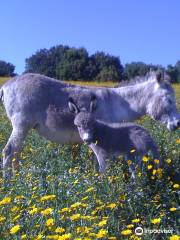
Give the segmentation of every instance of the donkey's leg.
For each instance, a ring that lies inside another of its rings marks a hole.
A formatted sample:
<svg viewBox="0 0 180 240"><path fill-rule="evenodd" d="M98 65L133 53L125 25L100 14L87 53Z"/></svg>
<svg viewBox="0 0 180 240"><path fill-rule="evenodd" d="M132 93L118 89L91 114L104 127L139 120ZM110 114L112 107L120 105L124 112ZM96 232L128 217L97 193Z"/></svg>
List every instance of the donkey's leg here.
<svg viewBox="0 0 180 240"><path fill-rule="evenodd" d="M93 151L95 154L97 158L99 166L99 171L100 173L104 173L106 168L106 161L108 157L106 152L102 149L97 146L98 145L91 144L90 146Z"/></svg>
<svg viewBox="0 0 180 240"><path fill-rule="evenodd" d="M19 161L18 159L20 152L21 151L23 142L27 134L27 127L22 125L14 126L13 125L13 129L9 139L4 149L3 150L3 174L4 178L10 178L12 174L12 167L13 169L13 175L17 170L18 172L19 165Z"/></svg>

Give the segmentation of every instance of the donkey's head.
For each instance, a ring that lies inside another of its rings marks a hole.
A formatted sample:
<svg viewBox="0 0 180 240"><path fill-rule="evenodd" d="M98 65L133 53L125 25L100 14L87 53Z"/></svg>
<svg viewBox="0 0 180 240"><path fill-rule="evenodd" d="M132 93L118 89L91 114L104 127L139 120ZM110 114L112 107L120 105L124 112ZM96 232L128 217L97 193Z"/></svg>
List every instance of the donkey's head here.
<svg viewBox="0 0 180 240"><path fill-rule="evenodd" d="M155 83L151 99L150 97L149 102L147 106L147 114L151 116L154 119L159 121L166 126L169 130L173 130L177 129L180 125L180 114L177 112L176 103L174 91L169 81L169 77L165 72L161 71L156 71L158 72L152 72L149 77L155 79Z"/></svg>
<svg viewBox="0 0 180 240"><path fill-rule="evenodd" d="M93 113L96 108L96 98L93 94L93 96L91 96L91 100L89 105L89 109L90 110L86 111L79 109L79 108L72 98L70 98L68 103L70 111L76 114L74 121L75 126L77 126L79 132L80 138L84 141L88 143L94 142L94 135L95 129L94 124L95 126L95 120L93 116Z"/></svg>

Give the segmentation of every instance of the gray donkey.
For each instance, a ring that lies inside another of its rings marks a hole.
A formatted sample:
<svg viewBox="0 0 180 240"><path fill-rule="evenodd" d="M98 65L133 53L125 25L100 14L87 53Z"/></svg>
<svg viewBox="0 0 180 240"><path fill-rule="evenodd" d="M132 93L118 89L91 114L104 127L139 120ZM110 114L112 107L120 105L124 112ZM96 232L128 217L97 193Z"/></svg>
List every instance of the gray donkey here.
<svg viewBox="0 0 180 240"><path fill-rule="evenodd" d="M81 139L86 142L96 155L99 165L99 169L102 174L106 168L106 160L111 158L111 156L118 156L121 154L125 154L129 160L133 160L133 164L131 166L132 177L134 177L134 170L135 158L138 159L138 164L141 168L142 157L146 155L150 150L154 159L160 159L158 150L156 145L154 141L148 132L148 131L139 125L131 123L122 123L112 124L103 122L95 119L93 113L96 107L96 101L94 96L90 105L90 112L80 111L74 102L72 98L69 99L69 106L70 110L75 112L76 114L74 121L74 124L77 126ZM131 153L133 149L133 154Z"/></svg>
<svg viewBox="0 0 180 240"><path fill-rule="evenodd" d="M81 142L77 129L73 124L74 116L68 109L68 100L70 96L76 96L75 100L78 104L79 108L88 110L89 106L89 100L92 93L96 95L98 106L94 114L97 119L111 123L116 122L129 121L133 121L142 116L147 115L163 124L170 130L176 130L180 124L180 116L176 108L176 102L173 89L168 81L167 76L160 72L151 72L146 78L132 85L115 88L91 87L78 86L70 84L57 80L38 74L26 74L14 77L3 85L0 90L0 99L3 103L8 117L12 125L12 132L8 141L3 151L3 163L4 177L6 177L7 169L12 168L12 158L16 159L13 163L13 169L18 170L18 156L22 148L23 142L30 129L34 128L41 135L48 139L62 144L75 143Z"/></svg>

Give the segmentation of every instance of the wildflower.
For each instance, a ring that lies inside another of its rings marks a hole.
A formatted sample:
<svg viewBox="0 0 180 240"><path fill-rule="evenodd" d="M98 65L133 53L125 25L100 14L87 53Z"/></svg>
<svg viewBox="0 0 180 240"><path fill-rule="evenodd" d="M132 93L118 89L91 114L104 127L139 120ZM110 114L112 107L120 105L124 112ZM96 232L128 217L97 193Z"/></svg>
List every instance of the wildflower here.
<svg viewBox="0 0 180 240"><path fill-rule="evenodd" d="M130 160L127 161L129 166L130 165L132 164L132 161Z"/></svg>
<svg viewBox="0 0 180 240"><path fill-rule="evenodd" d="M48 227L52 227L54 224L54 219L52 218L50 218L46 220L46 226Z"/></svg>
<svg viewBox="0 0 180 240"><path fill-rule="evenodd" d="M107 224L107 219L100 221L98 224L99 227L101 227Z"/></svg>
<svg viewBox="0 0 180 240"><path fill-rule="evenodd" d="M171 213L172 212L177 210L177 208L173 207L171 208L170 209Z"/></svg>
<svg viewBox="0 0 180 240"><path fill-rule="evenodd" d="M50 215L53 211L53 209L52 208L48 208L46 209L41 211L41 214L45 216L48 215Z"/></svg>
<svg viewBox="0 0 180 240"><path fill-rule="evenodd" d="M136 152L135 151L135 149L133 149L129 152L132 153Z"/></svg>
<svg viewBox="0 0 180 240"><path fill-rule="evenodd" d="M55 229L55 233L64 233L65 231L65 229L60 227L59 227Z"/></svg>
<svg viewBox="0 0 180 240"><path fill-rule="evenodd" d="M133 228L135 226L133 224L129 224L128 226L127 224L127 228Z"/></svg>
<svg viewBox="0 0 180 240"><path fill-rule="evenodd" d="M44 195L46 196L42 196L40 200L41 201L51 201L55 199L56 197L56 195Z"/></svg>
<svg viewBox="0 0 180 240"><path fill-rule="evenodd" d="M73 234L70 233L66 234L59 236L58 240L67 240L71 239L72 235Z"/></svg>
<svg viewBox="0 0 180 240"><path fill-rule="evenodd" d="M63 208L57 212L61 213L68 212L71 210L68 208Z"/></svg>
<svg viewBox="0 0 180 240"><path fill-rule="evenodd" d="M13 212L14 213L19 211L20 209L20 207L15 206L11 208L11 212Z"/></svg>
<svg viewBox="0 0 180 240"><path fill-rule="evenodd" d="M178 189L179 188L179 184L175 184L174 183L173 188Z"/></svg>
<svg viewBox="0 0 180 240"><path fill-rule="evenodd" d="M172 161L171 159L167 159L166 161L169 165Z"/></svg>
<svg viewBox="0 0 180 240"><path fill-rule="evenodd" d="M168 239L171 240L180 240L180 236L178 235L173 235Z"/></svg>
<svg viewBox="0 0 180 240"><path fill-rule="evenodd" d="M157 171L158 170L154 169L153 170L152 174L155 175Z"/></svg>
<svg viewBox="0 0 180 240"><path fill-rule="evenodd" d="M38 212L38 208L34 207L33 206L32 210L30 210L27 212L31 215L36 214Z"/></svg>
<svg viewBox="0 0 180 240"><path fill-rule="evenodd" d="M20 196L16 196L15 199L16 200L26 199L25 198L23 195L18 195Z"/></svg>
<svg viewBox="0 0 180 240"><path fill-rule="evenodd" d="M139 223L140 221L140 219L138 217L137 219L133 219L132 222L133 223Z"/></svg>
<svg viewBox="0 0 180 240"><path fill-rule="evenodd" d="M76 231L78 234L81 233L87 234L88 233L92 230L92 228L84 226L85 227L81 226L83 227L77 227Z"/></svg>
<svg viewBox="0 0 180 240"><path fill-rule="evenodd" d="M81 206L81 202L77 202L73 204L69 207L73 208L77 208Z"/></svg>
<svg viewBox="0 0 180 240"><path fill-rule="evenodd" d="M46 239L54 240L58 240L59 239L59 235L48 235L47 234Z"/></svg>
<svg viewBox="0 0 180 240"><path fill-rule="evenodd" d="M108 240L117 240L117 238L115 237L108 237Z"/></svg>
<svg viewBox="0 0 180 240"><path fill-rule="evenodd" d="M118 204L112 203L111 203L107 205L107 208L114 209L117 205Z"/></svg>
<svg viewBox="0 0 180 240"><path fill-rule="evenodd" d="M41 240L44 236L42 234L38 234L38 236L33 240Z"/></svg>
<svg viewBox="0 0 180 240"><path fill-rule="evenodd" d="M149 170L153 168L153 166L152 165L148 165L147 168Z"/></svg>
<svg viewBox="0 0 180 240"><path fill-rule="evenodd" d="M176 142L178 144L180 144L180 139L177 139Z"/></svg>
<svg viewBox="0 0 180 240"><path fill-rule="evenodd" d="M148 157L144 156L142 159L143 162L147 162L149 160Z"/></svg>
<svg viewBox="0 0 180 240"><path fill-rule="evenodd" d="M100 229L96 235L97 239L102 238L107 236L108 232L108 231L104 229Z"/></svg>
<svg viewBox="0 0 180 240"><path fill-rule="evenodd" d="M6 220L6 218L5 217L0 215L0 223Z"/></svg>
<svg viewBox="0 0 180 240"><path fill-rule="evenodd" d="M70 215L70 219L73 221L79 220L81 216L80 214L75 214L71 216Z"/></svg>
<svg viewBox="0 0 180 240"><path fill-rule="evenodd" d="M155 164L159 164L160 161L158 159L154 159L154 162Z"/></svg>
<svg viewBox="0 0 180 240"><path fill-rule="evenodd" d="M151 220L151 223L156 224L160 223L161 219L162 218L155 218Z"/></svg>
<svg viewBox="0 0 180 240"><path fill-rule="evenodd" d="M85 192L86 193L88 193L94 190L94 187L92 187L88 188Z"/></svg>
<svg viewBox="0 0 180 240"><path fill-rule="evenodd" d="M126 236L132 234L132 230L128 229L121 231L121 235Z"/></svg>
<svg viewBox="0 0 180 240"><path fill-rule="evenodd" d="M27 238L27 236L28 235L24 234L21 236L21 240L23 240Z"/></svg>
<svg viewBox="0 0 180 240"><path fill-rule="evenodd" d="M12 234L16 234L20 229L20 225L16 225L10 229L10 233Z"/></svg>
<svg viewBox="0 0 180 240"><path fill-rule="evenodd" d="M0 207L2 205L6 205L12 202L10 201L13 200L9 197L7 197L3 199L0 201Z"/></svg>

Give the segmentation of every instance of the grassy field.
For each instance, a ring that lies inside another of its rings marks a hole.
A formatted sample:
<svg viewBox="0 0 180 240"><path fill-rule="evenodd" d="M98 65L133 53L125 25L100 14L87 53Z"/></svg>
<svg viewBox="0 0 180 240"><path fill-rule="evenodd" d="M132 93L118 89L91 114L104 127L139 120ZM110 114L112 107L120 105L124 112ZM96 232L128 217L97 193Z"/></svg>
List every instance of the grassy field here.
<svg viewBox="0 0 180 240"><path fill-rule="evenodd" d="M173 132L168 132L166 129L147 117L139 120L139 123L145 126L151 133L158 145L164 161L163 169L156 170L154 166L157 162L154 163L151 158L144 158L143 166L143 170L137 169L137 178L135 182L131 181L126 167L122 164L120 159L113 163L111 165L105 176L99 176L95 158L86 145L81 146L75 145L71 146L67 145L62 146L45 140L41 138L33 130L29 135L24 145L24 149L21 155L21 170L11 182L10 186L5 186L2 177L2 173L0 173L0 240L38 239L79 240L97 240L95 239L110 240L122 239L147 240L166 239L175 240L179 239L178 235L179 185L176 181L170 178L166 170L171 167L174 172L178 172L179 168L180 147L180 130ZM0 105L0 152L1 152L11 132L11 127L3 108ZM178 107L180 111L180 85L175 85ZM143 236L136 236L135 231L136 227L141 227L145 230ZM164 233L153 233L153 230L160 230ZM5 79L0 79L1 83ZM132 164L129 160L127 164Z"/></svg>

